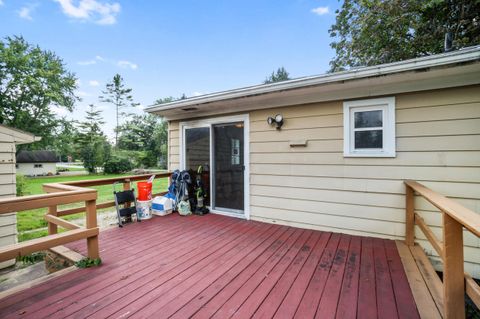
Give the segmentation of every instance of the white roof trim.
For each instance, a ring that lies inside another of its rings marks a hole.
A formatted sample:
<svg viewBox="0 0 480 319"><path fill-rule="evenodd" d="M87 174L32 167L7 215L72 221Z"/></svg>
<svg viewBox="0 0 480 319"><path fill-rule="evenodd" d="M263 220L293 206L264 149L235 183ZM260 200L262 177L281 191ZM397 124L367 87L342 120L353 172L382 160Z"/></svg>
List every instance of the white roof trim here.
<svg viewBox="0 0 480 319"><path fill-rule="evenodd" d="M24 144L36 142L41 140L41 137L36 136L33 134L14 128L1 124L0 125L0 133L2 133L8 135L12 137L12 141L16 144Z"/></svg>
<svg viewBox="0 0 480 319"><path fill-rule="evenodd" d="M163 104L159 104L148 107L145 110L152 113L181 108L197 105L249 96L264 94L331 83L391 74L454 64L480 60L480 46L474 46L455 51L397 62L368 67L364 67L345 71L301 78L269 84L265 84L241 88L209 94Z"/></svg>

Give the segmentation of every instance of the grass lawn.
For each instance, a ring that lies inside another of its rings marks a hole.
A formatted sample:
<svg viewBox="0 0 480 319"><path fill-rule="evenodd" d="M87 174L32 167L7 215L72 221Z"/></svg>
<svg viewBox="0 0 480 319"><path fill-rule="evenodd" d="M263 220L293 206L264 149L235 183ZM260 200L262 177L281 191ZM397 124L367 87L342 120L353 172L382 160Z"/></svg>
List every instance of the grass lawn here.
<svg viewBox="0 0 480 319"><path fill-rule="evenodd" d="M47 210L47 208L33 210L18 212L17 217L18 240L22 241L44 236L46 235L46 230L42 229L34 232L25 233L25 231L30 231L48 226L43 217ZM110 175L96 174L94 175L70 176L38 177L39 178L27 178L27 185L26 194L32 195L35 194L43 194L42 185L48 183L72 181L96 179L119 177L124 176L128 176L129 174ZM113 189L111 184L109 185L97 186L92 188L97 189L98 193L97 203L100 203L113 200ZM155 193L167 190L168 178L162 178L154 180L153 191ZM84 203L76 203L72 204L59 206L59 209L78 207L85 205ZM80 213L63 217L68 220L84 217L84 213ZM103 210L114 210L114 206ZM118 190L122 187L118 184L117 188ZM136 183L133 187L136 187Z"/></svg>
<svg viewBox="0 0 480 319"><path fill-rule="evenodd" d="M67 167L65 168L69 171L73 171L71 172L76 171L86 171L85 168L75 167Z"/></svg>

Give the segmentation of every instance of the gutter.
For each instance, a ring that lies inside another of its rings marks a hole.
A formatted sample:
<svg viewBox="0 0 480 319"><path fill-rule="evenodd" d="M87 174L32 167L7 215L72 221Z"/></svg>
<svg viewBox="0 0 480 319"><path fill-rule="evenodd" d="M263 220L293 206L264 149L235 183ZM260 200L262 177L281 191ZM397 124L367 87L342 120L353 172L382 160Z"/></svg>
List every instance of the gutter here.
<svg viewBox="0 0 480 319"><path fill-rule="evenodd" d="M435 67L480 60L480 45L450 52L380 65L327 74L299 78L291 80L269 84L264 84L223 91L177 101L161 104L153 105L144 109L149 113L187 107L219 101L239 98L300 88L325 84L334 82L355 80L358 79L404 72Z"/></svg>

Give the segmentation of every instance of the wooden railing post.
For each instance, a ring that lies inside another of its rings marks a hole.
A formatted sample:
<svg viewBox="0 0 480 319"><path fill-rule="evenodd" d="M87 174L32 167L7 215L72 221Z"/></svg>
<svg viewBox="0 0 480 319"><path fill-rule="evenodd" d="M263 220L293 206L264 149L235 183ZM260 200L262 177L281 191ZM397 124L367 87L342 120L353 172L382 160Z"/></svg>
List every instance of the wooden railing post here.
<svg viewBox="0 0 480 319"><path fill-rule="evenodd" d="M126 191L126 190L130 190L130 186L131 182L130 179L125 179L123 183L123 190ZM125 206L126 207L130 207L130 203L126 203Z"/></svg>
<svg viewBox="0 0 480 319"><path fill-rule="evenodd" d="M57 234L58 230L58 229L57 225L51 222L48 222L48 234L50 235ZM48 208L48 212L47 214L55 216L57 216L57 206L49 206Z"/></svg>
<svg viewBox="0 0 480 319"><path fill-rule="evenodd" d="M85 201L86 213L86 229L96 228L97 226L96 202L96 200ZM91 237L87 238L87 244L88 256L90 259L94 259L99 258L99 248L98 235Z"/></svg>
<svg viewBox="0 0 480 319"><path fill-rule="evenodd" d="M406 245L411 246L415 245L414 244L415 238L415 231L414 227L415 223L414 202L414 191L410 186L406 185L406 226L405 241Z"/></svg>
<svg viewBox="0 0 480 319"><path fill-rule="evenodd" d="M444 265L443 278L444 302L444 312L445 318L465 318L465 309L464 292L465 294L464 279L463 226L447 214L443 212L443 249L444 257L443 261Z"/></svg>
<svg viewBox="0 0 480 319"><path fill-rule="evenodd" d="M130 190L130 188L131 180L129 179L125 179L123 183L123 190Z"/></svg>

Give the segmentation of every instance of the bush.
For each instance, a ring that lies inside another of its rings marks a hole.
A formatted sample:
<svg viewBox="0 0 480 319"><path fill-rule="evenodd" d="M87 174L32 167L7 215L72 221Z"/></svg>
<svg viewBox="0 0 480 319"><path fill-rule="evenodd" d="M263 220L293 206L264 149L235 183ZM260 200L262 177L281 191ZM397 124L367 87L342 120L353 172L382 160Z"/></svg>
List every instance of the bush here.
<svg viewBox="0 0 480 319"><path fill-rule="evenodd" d="M16 177L16 195L19 196L23 196L27 194L27 189L28 187L26 177L20 174L17 174Z"/></svg>
<svg viewBox="0 0 480 319"><path fill-rule="evenodd" d="M112 156L105 162L104 167L104 173L107 174L114 174L123 173L129 171L133 169L133 166L129 159L121 157L116 156Z"/></svg>
<svg viewBox="0 0 480 319"><path fill-rule="evenodd" d="M88 268L96 266L100 266L102 262L100 258L92 259L91 259L87 257L76 262L75 265L79 268Z"/></svg>

